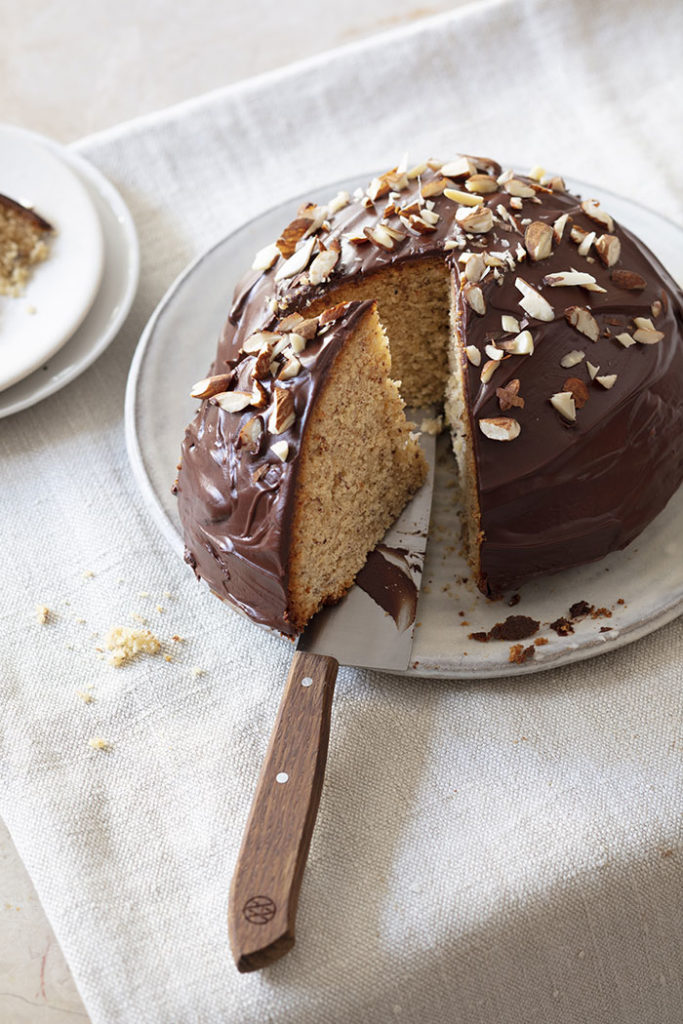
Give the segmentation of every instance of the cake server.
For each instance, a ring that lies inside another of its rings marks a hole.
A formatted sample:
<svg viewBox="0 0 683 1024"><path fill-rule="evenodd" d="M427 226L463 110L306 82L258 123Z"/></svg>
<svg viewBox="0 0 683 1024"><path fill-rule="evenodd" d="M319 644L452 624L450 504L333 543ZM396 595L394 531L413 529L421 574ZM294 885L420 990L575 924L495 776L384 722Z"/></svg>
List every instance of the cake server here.
<svg viewBox="0 0 683 1024"><path fill-rule="evenodd" d="M419 439L429 466L426 481L376 548L344 600L318 614L299 638L257 785L231 885L228 918L231 948L239 972L255 971L283 956L294 945L297 902L322 789L328 747L332 701L339 664L400 672L410 665L418 597L427 541L434 477L436 436L423 432ZM408 419L418 424L434 415L434 409L406 409Z"/></svg>

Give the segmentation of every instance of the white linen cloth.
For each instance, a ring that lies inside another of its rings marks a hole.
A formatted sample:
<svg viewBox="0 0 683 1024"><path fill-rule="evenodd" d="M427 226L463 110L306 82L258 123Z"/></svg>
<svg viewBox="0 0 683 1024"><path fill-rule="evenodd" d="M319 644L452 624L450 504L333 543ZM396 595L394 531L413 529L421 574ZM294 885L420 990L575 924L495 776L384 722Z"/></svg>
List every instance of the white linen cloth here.
<svg viewBox="0 0 683 1024"><path fill-rule="evenodd" d="M142 279L135 306L118 340L87 373L48 401L0 423L4 557L2 575L0 810L27 866L95 1024L394 1022L493 1024L679 1024L683 1018L681 797L683 621L679 620L628 648L551 672L479 683L421 682L343 669L335 700L328 771L299 908L296 948L264 972L240 977L229 958L226 923L228 887L249 805L291 655L288 645L233 615L199 585L159 538L130 476L123 437L123 396L128 367L141 329L168 285L189 260L251 215L307 188L411 155L479 152L526 165L537 163L630 196L682 221L683 6L673 0L641 5L583 0L561 3L483 2L198 99L83 141L77 148L112 179L131 207L142 242ZM172 659L144 657L117 670L96 656L105 632L145 616ZM35 622L36 601L53 609L47 625ZM112 743L108 753L88 747L96 734ZM91 685L95 700L87 706L76 694Z"/></svg>

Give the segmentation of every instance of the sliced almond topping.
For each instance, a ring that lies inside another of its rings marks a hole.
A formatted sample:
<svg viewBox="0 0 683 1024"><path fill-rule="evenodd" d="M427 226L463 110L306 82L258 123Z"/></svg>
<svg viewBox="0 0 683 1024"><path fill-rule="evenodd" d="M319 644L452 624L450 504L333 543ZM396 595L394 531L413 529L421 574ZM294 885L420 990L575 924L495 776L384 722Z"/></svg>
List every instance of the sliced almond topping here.
<svg viewBox="0 0 683 1024"><path fill-rule="evenodd" d="M573 396L575 407L578 409L582 408L588 400L589 394L586 384L581 379L574 377L569 377L563 384L563 393L569 392Z"/></svg>
<svg viewBox="0 0 683 1024"><path fill-rule="evenodd" d="M253 416L242 427L238 435L238 444L246 447L255 453L258 449L263 429L263 424L260 416Z"/></svg>
<svg viewBox="0 0 683 1024"><path fill-rule="evenodd" d="M566 319L571 326L594 342L598 341L600 330L597 322L590 311L586 308L578 306L571 306L564 309L564 314Z"/></svg>
<svg viewBox="0 0 683 1024"><path fill-rule="evenodd" d="M511 195L523 198L530 198L535 196L535 192L533 188L520 180L513 177L504 183L505 190Z"/></svg>
<svg viewBox="0 0 683 1024"><path fill-rule="evenodd" d="M586 365L591 380L595 379L595 378L599 371L599 366L596 366L587 360Z"/></svg>
<svg viewBox="0 0 683 1024"><path fill-rule="evenodd" d="M562 416L566 421L573 422L576 420L576 409L573 394L569 391L557 393L551 396L550 401L553 406Z"/></svg>
<svg viewBox="0 0 683 1024"><path fill-rule="evenodd" d="M374 203L377 199L387 195L391 188L390 182L388 180L388 175L383 175L372 180L367 190L367 197Z"/></svg>
<svg viewBox="0 0 683 1024"><path fill-rule="evenodd" d="M483 418L478 421L481 432L488 438L497 441L510 441L519 436L521 429L519 422L515 419L510 417L495 417L491 418Z"/></svg>
<svg viewBox="0 0 683 1024"><path fill-rule="evenodd" d="M653 322L650 318L638 316L634 317L633 321L636 327L651 331L655 330Z"/></svg>
<svg viewBox="0 0 683 1024"><path fill-rule="evenodd" d="M536 261L540 261L550 256L552 252L553 232L553 228L547 223L540 221L532 221L525 230L524 243L531 260Z"/></svg>
<svg viewBox="0 0 683 1024"><path fill-rule="evenodd" d="M287 259L292 256L296 249L297 244L304 236L310 227L312 222L311 218L307 217L298 217L285 228L276 243L277 247L284 258Z"/></svg>
<svg viewBox="0 0 683 1024"><path fill-rule="evenodd" d="M631 291L636 290L642 290L646 288L647 284L643 277L635 272L629 270L617 269L612 271L611 275L611 279L615 286L623 290Z"/></svg>
<svg viewBox="0 0 683 1024"><path fill-rule="evenodd" d="M486 305L481 287L477 284L466 282L463 286L462 290L466 301L471 308L478 314L483 316L486 311Z"/></svg>
<svg viewBox="0 0 683 1024"><path fill-rule="evenodd" d="M445 188L443 194L450 200L465 206L478 206L483 204L483 200L482 196L450 188Z"/></svg>
<svg viewBox="0 0 683 1024"><path fill-rule="evenodd" d="M280 440L271 445L271 450L282 462L286 462L289 454L289 446L288 442L284 440Z"/></svg>
<svg viewBox="0 0 683 1024"><path fill-rule="evenodd" d="M610 234L603 234L595 241L595 247L602 262L606 267L611 267L618 262L621 252L621 243L618 237Z"/></svg>
<svg viewBox="0 0 683 1024"><path fill-rule="evenodd" d="M552 287L565 287L578 286L586 288L588 290L593 290L591 286L595 285L596 281L594 277L587 273L574 270L560 271L548 275L543 279L543 283Z"/></svg>
<svg viewBox="0 0 683 1024"><path fill-rule="evenodd" d="M554 312L553 308L550 304L540 293L521 277L517 277L514 284L524 297L519 302L520 306L524 309L527 314L535 319L546 322L551 322L554 318Z"/></svg>
<svg viewBox="0 0 683 1024"><path fill-rule="evenodd" d="M338 262L340 255L340 251L331 248L319 253L313 260L308 273L309 279L311 285L317 285L327 280Z"/></svg>
<svg viewBox="0 0 683 1024"><path fill-rule="evenodd" d="M466 232L477 233L485 233L491 230L493 226L493 213L489 207L483 207L469 210L461 206L456 212L456 221Z"/></svg>
<svg viewBox="0 0 683 1024"><path fill-rule="evenodd" d="M293 352L298 355L306 348L306 339L301 334L294 332L287 335L290 347Z"/></svg>
<svg viewBox="0 0 683 1024"><path fill-rule="evenodd" d="M210 398L217 394L225 393L233 377L232 373L217 375L202 379L194 384L191 391L191 398L204 399Z"/></svg>
<svg viewBox="0 0 683 1024"><path fill-rule="evenodd" d="M479 282L484 272L485 268L484 260L481 254L468 254L465 263L464 272L464 276L467 281L474 283Z"/></svg>
<svg viewBox="0 0 683 1024"><path fill-rule="evenodd" d="M534 351L534 346L532 334L528 329L520 333L513 339L498 342L498 346L506 352L515 355L531 355Z"/></svg>
<svg viewBox="0 0 683 1024"><path fill-rule="evenodd" d="M627 348L630 347L636 343L636 339L626 332L623 332L615 336L617 341L619 341L622 346Z"/></svg>
<svg viewBox="0 0 683 1024"><path fill-rule="evenodd" d="M588 256L596 238L596 232L592 231L584 234L584 236L578 246L578 254L584 256Z"/></svg>
<svg viewBox="0 0 683 1024"><path fill-rule="evenodd" d="M296 333L302 337L306 341L311 340L317 334L318 328L318 317L308 318L297 324L296 329Z"/></svg>
<svg viewBox="0 0 683 1024"><path fill-rule="evenodd" d="M510 208L514 209L519 211L523 209L523 200L521 197L513 196L510 199L509 204Z"/></svg>
<svg viewBox="0 0 683 1024"><path fill-rule="evenodd" d="M296 328L304 319L302 315L298 312L294 312L289 314L277 323L277 330L281 333L286 333Z"/></svg>
<svg viewBox="0 0 683 1024"><path fill-rule="evenodd" d="M519 396L520 380L515 378L509 381L507 385L496 388L496 394L498 398L501 411L505 412L514 407L524 408L525 402L523 398Z"/></svg>
<svg viewBox="0 0 683 1024"><path fill-rule="evenodd" d="M440 215L434 211L426 208L422 210L421 216L423 220L427 223L431 225L436 225L440 219ZM404 237L404 233L400 233L400 237Z"/></svg>
<svg viewBox="0 0 683 1024"><path fill-rule="evenodd" d="M281 336L278 332L268 331L258 331L248 336L242 345L240 351L247 354L252 354L260 351L264 345L268 344L273 345L278 341Z"/></svg>
<svg viewBox="0 0 683 1024"><path fill-rule="evenodd" d="M252 399L251 403L254 408L259 409L264 409L268 405L269 399L268 393L265 388L258 379L254 379L253 382Z"/></svg>
<svg viewBox="0 0 683 1024"><path fill-rule="evenodd" d="M572 224L570 231L570 239L578 245L585 239L588 234L588 232L578 225Z"/></svg>
<svg viewBox="0 0 683 1024"><path fill-rule="evenodd" d="M483 366L480 375L480 381L485 384L490 381L495 371L499 365L498 361L488 359Z"/></svg>
<svg viewBox="0 0 683 1024"><path fill-rule="evenodd" d="M486 174L477 173L469 177L464 184L467 191L477 194L487 194L498 190L498 185L495 179Z"/></svg>
<svg viewBox="0 0 683 1024"><path fill-rule="evenodd" d="M534 165L528 173L528 177L539 183L541 183L546 173L545 169L539 165Z"/></svg>
<svg viewBox="0 0 683 1024"><path fill-rule="evenodd" d="M638 328L633 335L634 340L642 344L651 345L656 344L661 341L664 337L663 333L654 329L644 328Z"/></svg>
<svg viewBox="0 0 683 1024"><path fill-rule="evenodd" d="M475 174L477 170L476 166L472 160L465 156L462 156L455 160L447 162L440 166L440 171L443 176L455 180L461 180Z"/></svg>
<svg viewBox="0 0 683 1024"><path fill-rule="evenodd" d="M424 162L414 166L406 171L406 175L409 180L413 180L418 177L422 175L427 168L428 164Z"/></svg>
<svg viewBox="0 0 683 1024"><path fill-rule="evenodd" d="M266 246L257 252L252 263L252 269L265 271L271 268L279 257L280 253L279 246L275 243Z"/></svg>
<svg viewBox="0 0 683 1024"><path fill-rule="evenodd" d="M522 232L518 223L514 216L503 204L500 203L496 205L496 213L498 214L502 221L510 225L513 230L522 235Z"/></svg>
<svg viewBox="0 0 683 1024"><path fill-rule="evenodd" d="M328 323L338 320L345 315L349 307L350 303L346 302L342 302L323 311L320 315L318 319L319 326L321 327Z"/></svg>
<svg viewBox="0 0 683 1024"><path fill-rule="evenodd" d="M350 200L350 196L347 191L341 190L327 205L327 211L329 216L332 216L349 204Z"/></svg>
<svg viewBox="0 0 683 1024"><path fill-rule="evenodd" d="M364 233L371 242L379 248L385 251L392 251L395 246L395 241L391 234L387 231L385 226L381 224L377 224L374 228L365 227Z"/></svg>
<svg viewBox="0 0 683 1024"><path fill-rule="evenodd" d="M578 364L583 361L585 357L585 352L578 350L572 350L563 357L560 361L560 365L564 368L570 368Z"/></svg>
<svg viewBox="0 0 683 1024"><path fill-rule="evenodd" d="M291 353L282 366L278 374L278 379L287 380L297 376L301 369L301 363L295 355Z"/></svg>
<svg viewBox="0 0 683 1024"><path fill-rule="evenodd" d="M308 202L301 205L298 210L298 216L309 219L310 223L303 236L305 238L318 231L325 221L328 215L328 207L325 205L319 205Z"/></svg>
<svg viewBox="0 0 683 1024"><path fill-rule="evenodd" d="M581 207L586 215L593 220L598 223L606 226L609 232L614 231L614 222L611 216L601 209L599 201L591 199L581 201Z"/></svg>
<svg viewBox="0 0 683 1024"><path fill-rule="evenodd" d="M491 342L485 345L485 352L489 357L491 359L497 362L501 361L506 353Z"/></svg>
<svg viewBox="0 0 683 1024"><path fill-rule="evenodd" d="M254 380L260 380L266 378L270 373L270 368L273 357L274 342L270 341L265 343L258 353L255 361L251 369L250 377Z"/></svg>
<svg viewBox="0 0 683 1024"><path fill-rule="evenodd" d="M467 345L465 351L468 361L473 365L477 367L481 365L481 351L474 345Z"/></svg>
<svg viewBox="0 0 683 1024"><path fill-rule="evenodd" d="M617 379L617 374L612 374L610 375L596 376L595 380L602 385L605 389L611 389L614 385Z"/></svg>
<svg viewBox="0 0 683 1024"><path fill-rule="evenodd" d="M295 413L293 397L290 390L279 387L274 387L272 396L274 404L268 420L268 429L273 434L280 434L289 428L295 422Z"/></svg>
<svg viewBox="0 0 683 1024"><path fill-rule="evenodd" d="M424 217L414 214L411 215L407 224L410 228L416 231L420 234L427 234L435 231L436 229L434 225L429 223L422 218Z"/></svg>
<svg viewBox="0 0 683 1024"><path fill-rule="evenodd" d="M315 235L301 245L280 267L276 273L275 280L278 281L293 277L305 270L311 258L316 241Z"/></svg>
<svg viewBox="0 0 683 1024"><path fill-rule="evenodd" d="M290 335L286 335L279 337L274 346L271 347L271 358L274 359L287 349L290 344Z"/></svg>
<svg viewBox="0 0 683 1024"><path fill-rule="evenodd" d="M514 333L518 333L520 330L520 326L518 320L514 317L508 314L503 314L501 317L501 323L503 331Z"/></svg>
<svg viewBox="0 0 683 1024"><path fill-rule="evenodd" d="M232 413L241 411L252 404L252 393L237 391L231 391L216 395L211 400L213 404L217 404L224 410Z"/></svg>
<svg viewBox="0 0 683 1024"><path fill-rule="evenodd" d="M543 184L550 188L554 192L566 192L566 186L564 180L561 176L553 176L544 181Z"/></svg>
<svg viewBox="0 0 683 1024"><path fill-rule="evenodd" d="M553 232L556 242L559 243L562 239L564 230L568 220L568 214L563 214L554 221L553 228Z"/></svg>
<svg viewBox="0 0 683 1024"><path fill-rule="evenodd" d="M423 197L426 198L443 194L444 190L448 185L448 181L444 178L436 178L428 182L423 183L420 190Z"/></svg>

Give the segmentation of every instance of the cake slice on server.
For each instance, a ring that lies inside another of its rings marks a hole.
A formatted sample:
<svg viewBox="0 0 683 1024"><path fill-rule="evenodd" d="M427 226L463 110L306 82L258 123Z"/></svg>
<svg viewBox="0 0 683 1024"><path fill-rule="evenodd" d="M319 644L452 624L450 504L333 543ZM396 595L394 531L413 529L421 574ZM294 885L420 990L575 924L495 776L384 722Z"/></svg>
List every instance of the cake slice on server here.
<svg viewBox="0 0 683 1024"><path fill-rule="evenodd" d="M683 478L683 308L680 290L647 248L595 201L569 194L561 178L516 174L483 157L460 157L391 169L351 195L341 192L322 205L304 204L274 243L261 250L237 290L209 380L194 391L204 402L186 433L177 488L189 563L214 591L258 622L295 636L320 606L339 598L388 524L419 485L423 471L392 378L408 406L445 401L462 492L461 515L473 577L484 594L499 594L532 578L594 560L629 543L662 509ZM635 490L632 482L643 478L649 486Z"/></svg>

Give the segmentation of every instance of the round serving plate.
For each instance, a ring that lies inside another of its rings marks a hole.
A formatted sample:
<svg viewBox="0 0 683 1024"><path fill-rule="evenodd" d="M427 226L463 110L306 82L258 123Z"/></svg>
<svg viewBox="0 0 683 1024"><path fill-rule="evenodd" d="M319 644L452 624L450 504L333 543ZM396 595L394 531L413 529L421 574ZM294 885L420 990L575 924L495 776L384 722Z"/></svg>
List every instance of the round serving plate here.
<svg viewBox="0 0 683 1024"><path fill-rule="evenodd" d="M461 554L457 517L452 497L455 468L446 437L441 437L432 516L409 675L472 679L533 672L589 658L643 637L683 613L683 543L679 529L683 516L683 487L665 509L629 547L592 564L529 583L522 588L513 608L485 598L473 585ZM354 190L362 176L349 181L336 182L275 207L243 225L197 259L174 281L145 328L132 362L126 396L126 436L131 467L152 518L177 554L182 557L183 544L175 499L171 492L185 426L193 418L198 403L188 395L193 382L207 373L230 303L233 289L258 250L278 236L303 199L325 203L341 189ZM639 235L679 282L683 280L683 231L660 215L626 199L578 181L568 181L569 190L601 201L615 218ZM510 641L477 642L469 634L484 633L513 613L539 620L541 627L529 645L542 638L532 657L520 664L510 662ZM549 625L582 601L594 610L573 623L572 634L560 637Z"/></svg>
<svg viewBox="0 0 683 1024"><path fill-rule="evenodd" d="M0 418L11 415L36 404L62 388L84 372L105 350L120 330L130 309L137 290L140 264L138 240L132 216L117 190L94 165L69 148L39 134L21 129L0 126L4 143L5 132L24 139L26 144L42 152L70 173L87 195L100 227L103 249L103 270L91 304L85 311L82 320L51 356L42 356L37 368L17 382L0 392ZM47 308L43 301L30 300L38 312L33 316L25 311L30 297L28 291L22 298L3 301L20 304L16 314L39 323ZM49 267L52 261L52 257L36 268L36 275ZM0 310L0 324L4 314Z"/></svg>
<svg viewBox="0 0 683 1024"><path fill-rule="evenodd" d="M52 226L54 232L48 236L49 254L45 260L34 267L21 296L0 296L0 390L7 388L31 373L63 345L83 320L94 301L102 276L104 251L103 237L100 222L86 189L72 170L47 149L21 130L0 125L0 193L34 211Z"/></svg>

